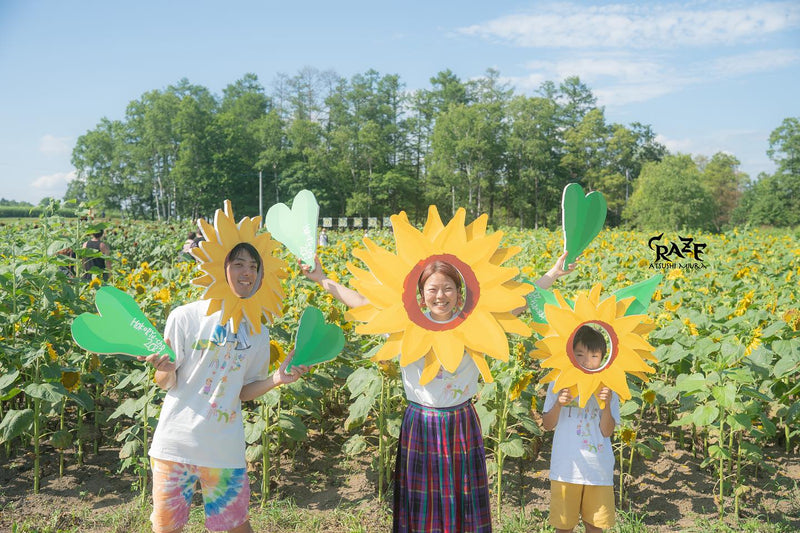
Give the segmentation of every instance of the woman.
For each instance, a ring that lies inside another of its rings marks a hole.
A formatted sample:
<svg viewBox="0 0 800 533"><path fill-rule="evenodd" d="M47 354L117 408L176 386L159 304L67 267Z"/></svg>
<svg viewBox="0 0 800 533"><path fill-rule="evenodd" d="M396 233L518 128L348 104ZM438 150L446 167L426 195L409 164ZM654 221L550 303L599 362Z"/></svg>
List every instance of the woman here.
<svg viewBox="0 0 800 533"><path fill-rule="evenodd" d="M491 515L484 446L479 420L471 401L478 390L479 371L473 359L465 356L453 374L442 368L434 379L424 385L420 382L425 363L422 358L401 368L403 384L408 403L402 423L395 472L393 531L397 533L444 533L461 532L482 533L491 532ZM453 320L459 313L463 304L461 274L452 264L442 261L431 261L423 270L417 284L419 305L429 321L441 323ZM301 264L303 273L344 304L352 308L368 304L369 300L359 293L328 278L317 258L314 271ZM536 284L547 289L559 277L573 271L575 264L564 268L565 252Z"/></svg>

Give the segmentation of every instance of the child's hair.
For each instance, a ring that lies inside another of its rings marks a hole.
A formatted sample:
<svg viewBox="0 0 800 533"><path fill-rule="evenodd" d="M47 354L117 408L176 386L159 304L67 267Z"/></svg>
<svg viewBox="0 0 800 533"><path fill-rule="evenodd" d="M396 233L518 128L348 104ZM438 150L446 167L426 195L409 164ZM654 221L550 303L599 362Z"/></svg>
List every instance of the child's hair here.
<svg viewBox="0 0 800 533"><path fill-rule="evenodd" d="M582 344L589 350L593 352L600 351L602 355L605 355L607 348L605 337L598 331L587 325L582 325L575 334L573 340L573 349L575 349L578 344Z"/></svg>
<svg viewBox="0 0 800 533"><path fill-rule="evenodd" d="M260 255L257 250L252 244L245 242L240 242L232 249L226 257L224 265L225 271L232 261L244 253L250 256L256 263L258 272L261 270L261 264L262 264Z"/></svg>
<svg viewBox="0 0 800 533"><path fill-rule="evenodd" d="M427 264L421 274L418 283L418 288L420 296L423 296L424 285L429 277L436 273L441 273L450 278L455 284L457 292L461 295L462 285L462 279L458 270L452 264L442 261L437 260Z"/></svg>
<svg viewBox="0 0 800 533"><path fill-rule="evenodd" d="M193 240L195 239L197 235L196 232L193 231L189 231L187 235L187 240Z"/></svg>

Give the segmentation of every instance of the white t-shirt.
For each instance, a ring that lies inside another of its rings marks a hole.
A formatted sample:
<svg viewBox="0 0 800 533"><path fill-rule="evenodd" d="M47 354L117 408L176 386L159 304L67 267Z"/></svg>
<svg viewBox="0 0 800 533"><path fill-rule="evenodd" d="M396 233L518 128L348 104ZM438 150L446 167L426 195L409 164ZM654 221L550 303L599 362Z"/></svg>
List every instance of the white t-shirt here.
<svg viewBox="0 0 800 533"><path fill-rule="evenodd" d="M424 357L413 363L401 368L404 388L408 400L428 407L443 408L459 405L469 400L477 393L479 372L478 368L470 356L465 353L461 363L454 374L441 368L438 374L426 385L420 385L420 378L425 365Z"/></svg>
<svg viewBox="0 0 800 533"><path fill-rule="evenodd" d="M459 405L469 400L477 393L478 387L479 369L470 356L465 352L462 360L455 373L450 373L441 367L438 373L429 383L424 386L420 384L420 379L425 366L425 357L421 358L415 362L401 368L401 372L406 396L409 401L428 407L443 408ZM434 321L427 312L426 317Z"/></svg>
<svg viewBox="0 0 800 533"><path fill-rule="evenodd" d="M550 469L550 479L575 484L590 485L613 486L613 476L615 461L610 437L603 437L599 426L601 411L596 398L592 395L584 408L578 407L578 398L562 407L554 433ZM550 382L543 409L545 413L551 410L557 401L557 396L554 392L554 383ZM618 425L620 419L618 394L612 392L611 407L611 415Z"/></svg>
<svg viewBox="0 0 800 533"><path fill-rule="evenodd" d="M166 394L149 455L159 459L214 468L242 468L246 466L244 433L239 396L242 386L269 377L269 332L264 325L259 334L247 335L249 327L244 321L239 327L239 335L234 335L230 329L219 324L221 311L206 317L209 300L200 300L174 309L168 317L164 337L170 341L176 355L177 375L176 383Z"/></svg>

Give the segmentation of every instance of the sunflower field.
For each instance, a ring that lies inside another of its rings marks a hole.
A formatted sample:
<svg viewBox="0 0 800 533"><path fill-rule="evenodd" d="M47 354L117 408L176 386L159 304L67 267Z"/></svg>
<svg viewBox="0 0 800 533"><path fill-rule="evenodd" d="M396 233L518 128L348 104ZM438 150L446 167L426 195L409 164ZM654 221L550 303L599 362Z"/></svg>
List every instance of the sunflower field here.
<svg viewBox="0 0 800 533"><path fill-rule="evenodd" d="M630 497L630 472L634 463L658 456L669 442L702 458L701 467L714 474L719 516L740 515L758 471L771 468L765 460L765 448L778 448L790 453L800 449L800 239L799 231L762 229L734 230L725 234L664 233L658 241L679 243L688 238L705 245L702 257L676 261L686 268L664 268L651 245L655 234L603 229L583 255L575 272L558 280L553 287L569 298L599 282L605 294L662 273L664 277L647 312L656 326L648 338L658 362L649 382L630 380L632 399L622 404L622 419L614 438L618 470L615 485L621 503ZM154 384L150 368L127 356L97 356L79 349L70 336L71 319L84 312L96 312L93 293L104 283L130 293L160 331L171 309L200 297L201 290L189 282L199 274L193 259L180 256L180 247L192 224L106 221L50 215L34 220L0 222L0 454L5 459L34 454L33 492L40 490L39 459L45 454L58 454L61 472L67 462L82 462L104 445L119 449L119 470L136 474L136 489L146 497L149 471L146 449L157 421L163 392ZM273 497L271 480L281 476L282 455L309 444L309 432L339 432L346 456L371 458L376 498L387 499L404 401L396 359L377 363L369 360L384 344L383 336L356 334L343 306L300 274L295 260L282 248L279 255L289 264L282 315L271 327L271 362L277 366L290 349L301 312L309 304L321 309L330 323L341 325L346 337L345 349L336 360L319 366L297 383L275 390L244 406L247 454L262 503ZM549 439L538 423L545 389L538 382L546 373L530 355L537 339L509 335L509 362L486 358L496 381L483 385L476 402L484 433L497 510L505 504L511 458L519 469L532 464ZM560 231L493 228L504 232L502 246L520 246L523 250L504 265L518 267L521 278L536 279L552 266L563 245ZM363 267L351 252L363 246L364 231L330 231L330 245L317 251L328 276L347 285L351 278L348 261ZM88 233L105 226L112 267L109 279L82 276L81 259L90 253L80 249ZM387 250L394 250L392 231L373 229L368 237Z"/></svg>

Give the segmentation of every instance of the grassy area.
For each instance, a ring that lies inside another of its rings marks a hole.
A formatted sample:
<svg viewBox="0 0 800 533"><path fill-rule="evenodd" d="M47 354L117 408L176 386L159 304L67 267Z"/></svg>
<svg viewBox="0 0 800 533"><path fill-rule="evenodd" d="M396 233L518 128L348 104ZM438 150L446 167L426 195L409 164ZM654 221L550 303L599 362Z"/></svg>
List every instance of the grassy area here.
<svg viewBox="0 0 800 533"><path fill-rule="evenodd" d="M344 506L336 509L323 511L300 509L291 500L272 500L262 508L256 505L251 506L251 523L255 531L267 531L275 533L381 533L391 530L391 508L386 504L375 503L374 508ZM99 532L122 533L146 533L151 531L149 520L150 505L138 501L104 512L100 509L85 508L73 511L55 511L50 517L22 518L12 522L10 532L15 533L88 533ZM634 512L618 511L616 524L608 533L647 533L651 532L720 533L746 532L755 533L789 533L794 530L787 524L766 522L758 517L741 521L735 526L698 516L691 526L671 524L659 526L649 526L644 523L644 515ZM550 533L554 531L547 523L547 511L535 510L531 512L517 511L504 514L493 526L498 533ZM191 510L189 525L183 530L187 533L205 533L202 506L195 505ZM576 533L582 533L585 529L579 524L575 529ZM12 509L4 509L3 513L18 514Z"/></svg>

